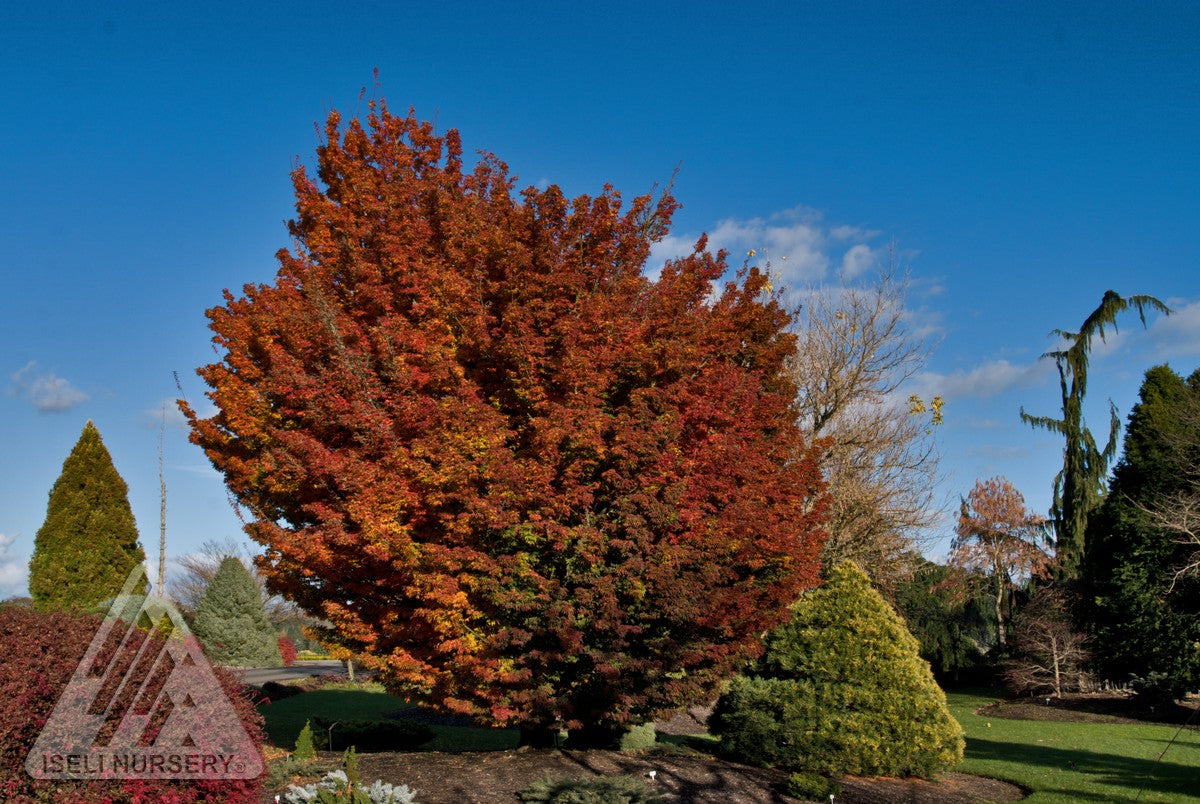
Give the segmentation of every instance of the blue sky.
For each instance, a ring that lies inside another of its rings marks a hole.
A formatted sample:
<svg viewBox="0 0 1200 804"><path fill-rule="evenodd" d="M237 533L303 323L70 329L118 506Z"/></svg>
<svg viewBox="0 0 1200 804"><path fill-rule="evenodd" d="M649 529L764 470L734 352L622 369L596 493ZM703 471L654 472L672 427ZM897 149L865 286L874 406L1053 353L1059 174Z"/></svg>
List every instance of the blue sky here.
<svg viewBox="0 0 1200 804"><path fill-rule="evenodd" d="M1200 43L1200 5L1193 3L758 3L735 9L693 3L269 3L248 11L233 4L0 4L0 277L0 596L24 592L25 570L51 486L86 420L94 419L127 483L144 544L153 557L158 535L157 447L161 406L177 396L173 371L194 403L204 390L193 369L213 358L203 310L219 302L222 289L272 280L293 204L288 175L297 159L309 163L318 140L313 125L334 108L353 115L376 66L390 104L461 131L467 148L498 153L525 184L557 183L569 194L596 192L607 181L631 197L671 178L682 205L669 246L706 232L740 258L750 247L789 257L786 280L837 282L841 266L871 267L894 241L913 282L911 320L940 343L912 391L947 399L940 441L943 499L956 500L978 477L1008 475L1038 511L1047 509L1061 445L1019 424L1017 409L1055 415L1059 391L1051 363L1037 361L1053 327L1076 328L1106 290L1157 295L1178 311L1142 331L1133 316L1095 356L1087 414L1097 433L1105 427L1108 398L1127 416L1144 370L1163 361L1185 374L1200 365ZM165 436L169 556L240 533L219 479L171 414Z"/></svg>

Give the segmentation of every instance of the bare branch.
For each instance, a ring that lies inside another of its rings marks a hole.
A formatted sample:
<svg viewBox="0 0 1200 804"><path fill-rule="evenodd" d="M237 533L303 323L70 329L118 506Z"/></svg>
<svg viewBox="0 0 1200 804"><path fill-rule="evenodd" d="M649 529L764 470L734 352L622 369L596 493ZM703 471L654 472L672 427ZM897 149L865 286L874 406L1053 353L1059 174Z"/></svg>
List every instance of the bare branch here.
<svg viewBox="0 0 1200 804"><path fill-rule="evenodd" d="M1200 489L1193 488L1160 498L1147 505L1126 496L1127 500L1145 515L1152 525L1174 535L1175 543L1193 548L1175 572L1167 591L1172 592L1177 582L1188 575L1200 575Z"/></svg>
<svg viewBox="0 0 1200 804"><path fill-rule="evenodd" d="M211 540L204 543L198 552L187 554L174 560L180 571L171 577L168 585L169 597L185 615L190 617L195 611L224 558L230 556L236 557L245 564L251 575L258 583L269 618L274 622L294 616L297 610L295 605L277 596L270 595L246 547L230 538L222 542Z"/></svg>
<svg viewBox="0 0 1200 804"><path fill-rule="evenodd" d="M821 560L828 567L851 558L884 587L905 574L919 533L934 523L939 512L934 500L938 462L929 419L910 413L898 399L898 390L924 366L930 351L929 342L909 331L905 310L907 281L888 268L869 286L812 289L798 318L797 350L788 368L799 392L796 405L799 419L810 439L828 439L822 466L831 494L829 537ZM935 410L933 422L940 421L940 411Z"/></svg>

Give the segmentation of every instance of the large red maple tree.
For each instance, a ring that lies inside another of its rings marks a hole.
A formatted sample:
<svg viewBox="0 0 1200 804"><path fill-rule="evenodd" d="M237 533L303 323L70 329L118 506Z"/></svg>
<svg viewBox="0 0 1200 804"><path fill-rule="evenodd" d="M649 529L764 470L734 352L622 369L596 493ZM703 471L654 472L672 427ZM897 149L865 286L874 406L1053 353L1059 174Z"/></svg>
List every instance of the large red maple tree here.
<svg viewBox="0 0 1200 804"><path fill-rule="evenodd" d="M558 188L515 190L505 164L487 154L465 171L458 134L391 112L379 100L364 122L329 115L315 181L302 166L293 172L297 212L274 284L248 286L208 312L221 360L199 369L218 412L204 419L183 403L192 433L250 515L246 530L266 549L260 565L271 587L329 622L328 639L376 670L387 685L429 705L544 734L558 728L611 731L669 708L698 701L760 647L760 635L783 619L788 604L817 579L824 491L813 453L796 426L784 360L794 347L789 318L761 271L748 267L722 286L726 259L699 242L693 254L667 264L656 281L642 274L651 243L665 236L676 203L670 195L637 197L626 208L613 188L569 201Z"/></svg>

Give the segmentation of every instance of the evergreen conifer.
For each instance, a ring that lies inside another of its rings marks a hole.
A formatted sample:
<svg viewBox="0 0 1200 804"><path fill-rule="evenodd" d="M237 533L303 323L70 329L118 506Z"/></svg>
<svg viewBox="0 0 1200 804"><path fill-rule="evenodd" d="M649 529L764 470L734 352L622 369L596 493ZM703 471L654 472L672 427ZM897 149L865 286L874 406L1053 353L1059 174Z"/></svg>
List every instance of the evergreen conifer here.
<svg viewBox="0 0 1200 804"><path fill-rule="evenodd" d="M794 607L791 620L768 637L767 650L752 677L736 677L718 703L710 724L728 752L748 762L836 776L848 775L933 776L960 761L964 746L961 728L948 711L945 695L935 682L928 664L919 658L917 642L899 617L871 586L867 575L848 561L835 568L823 586L806 594Z"/></svg>
<svg viewBox="0 0 1200 804"><path fill-rule="evenodd" d="M225 557L197 607L193 629L196 635L201 641L210 660L217 664L237 666L278 666L282 664L278 648L276 633L266 614L258 584L241 561L233 557Z"/></svg>
<svg viewBox="0 0 1200 804"><path fill-rule="evenodd" d="M1092 638L1094 668L1102 677L1118 682L1157 677L1164 698L1177 698L1200 687L1200 577L1176 575L1190 548L1154 519L1153 510L1175 504L1180 494L1195 493L1200 453L1200 369L1185 380L1165 364L1148 370L1129 420L1121 461L1116 467L1104 505L1090 523L1082 579L1085 621Z"/></svg>
<svg viewBox="0 0 1200 804"><path fill-rule="evenodd" d="M145 560L127 493L127 485L118 473L96 427L89 419L50 492L46 519L36 535L34 551L31 559L29 585L35 608L42 610L87 610L118 593L133 568ZM144 583L136 592L144 593Z"/></svg>
<svg viewBox="0 0 1200 804"><path fill-rule="evenodd" d="M315 748L313 742L313 736L310 721L306 720L305 724L299 733L296 740L292 757L293 760L300 763L308 762L316 758Z"/></svg>

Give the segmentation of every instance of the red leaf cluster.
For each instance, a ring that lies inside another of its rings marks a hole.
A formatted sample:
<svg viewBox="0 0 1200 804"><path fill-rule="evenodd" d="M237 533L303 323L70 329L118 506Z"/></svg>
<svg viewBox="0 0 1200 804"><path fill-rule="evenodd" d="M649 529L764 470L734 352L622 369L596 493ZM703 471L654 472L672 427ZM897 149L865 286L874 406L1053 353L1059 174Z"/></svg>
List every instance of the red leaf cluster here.
<svg viewBox="0 0 1200 804"><path fill-rule="evenodd" d="M290 667L294 665L297 657L297 651L294 643L290 637L285 634L281 634L278 638L277 643L281 659L285 667Z"/></svg>
<svg viewBox="0 0 1200 804"><path fill-rule="evenodd" d="M637 197L626 209L614 189L568 201L556 186L515 193L505 165L488 154L465 173L456 131L438 137L428 123L394 115L374 102L366 125L329 116L315 182L302 167L293 174L298 213L274 285L248 286L208 313L222 360L200 369L218 413L202 419L185 405L195 443L201 445L252 518L247 531L267 549L261 565L271 587L333 624L328 637L378 671L385 682L431 704L498 722L535 726L619 723L704 696L739 663L759 651L759 635L780 621L787 605L816 580L823 502L820 472L793 419L794 388L781 369L795 341L765 275L752 267L722 286L726 262L699 243L693 255L668 263L654 282L641 273L652 242L664 236L676 203L669 195Z"/></svg>

